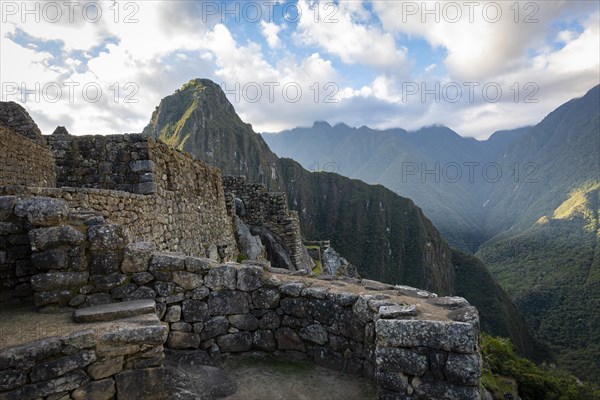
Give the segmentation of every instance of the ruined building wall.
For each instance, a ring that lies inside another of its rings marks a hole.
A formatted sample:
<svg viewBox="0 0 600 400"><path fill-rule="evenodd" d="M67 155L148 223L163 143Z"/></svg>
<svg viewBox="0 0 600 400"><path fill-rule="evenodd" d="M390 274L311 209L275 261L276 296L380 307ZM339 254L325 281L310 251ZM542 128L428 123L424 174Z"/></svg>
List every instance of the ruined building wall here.
<svg viewBox="0 0 600 400"><path fill-rule="evenodd" d="M336 280L295 276L291 272L273 273L262 265L228 263L224 264L207 259L157 251L152 243L128 243L121 226L92 214L73 213L64 201L45 198L0 197L6 222L19 217L27 221L33 271L30 279L35 303L40 308L82 307L121 301L147 299L155 300L157 314L169 331L160 335L167 347L177 349L205 349L213 355L257 351L279 354L295 359L306 359L329 368L365 375L375 381L379 399L400 398L477 400L481 398L480 386L482 362L479 350L479 323L477 311L462 298L438 298L435 294L408 287L354 279Z"/></svg>
<svg viewBox="0 0 600 400"><path fill-rule="evenodd" d="M43 145L25 136L16 133L9 128L1 126L0 122L0 186L19 185L50 187L56 186L56 179L53 154L50 150Z"/></svg>
<svg viewBox="0 0 600 400"><path fill-rule="evenodd" d="M36 123L33 120L25 109L20 105L14 102L0 102L0 125L8 128L20 135L35 141L42 141L42 134Z"/></svg>
<svg viewBox="0 0 600 400"><path fill-rule="evenodd" d="M65 135L52 135L45 138L56 156L58 189L38 190L27 189L29 193L66 199L73 208L95 210L123 225L126 234L133 240L154 242L160 250L177 251L192 255L236 258L237 252L231 219L226 212L224 193L219 170L193 159L188 155L159 142L140 135L79 136Z"/></svg>
<svg viewBox="0 0 600 400"><path fill-rule="evenodd" d="M304 251L299 219L296 211L289 210L285 192L268 192L263 184L248 184L244 176L223 176L224 189L227 196L227 211L232 216L236 214L235 198L240 199L244 205L240 217L246 224L264 226L280 237L287 248L292 262L297 269L306 269L306 260L308 256Z"/></svg>

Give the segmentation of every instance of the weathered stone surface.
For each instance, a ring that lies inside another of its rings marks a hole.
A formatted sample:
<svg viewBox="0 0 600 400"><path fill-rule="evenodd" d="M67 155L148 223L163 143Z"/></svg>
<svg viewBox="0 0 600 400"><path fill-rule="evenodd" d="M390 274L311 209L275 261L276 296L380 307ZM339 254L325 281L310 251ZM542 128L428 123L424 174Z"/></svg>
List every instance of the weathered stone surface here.
<svg viewBox="0 0 600 400"><path fill-rule="evenodd" d="M15 215L21 218L27 218L30 223L34 226L49 226L58 225L64 221L67 217L69 212L69 207L65 201L57 199L42 197L32 197L17 202L14 211Z"/></svg>
<svg viewBox="0 0 600 400"><path fill-rule="evenodd" d="M29 231L29 234L32 250L42 251L51 248L58 247L62 245L71 245L71 246L80 244L85 240L85 236L81 232L70 226L64 225L58 226L44 228L40 228Z"/></svg>
<svg viewBox="0 0 600 400"><path fill-rule="evenodd" d="M185 266L185 261L186 257L182 254L178 253L154 253L150 261L149 267L149 271L180 271L184 270Z"/></svg>
<svg viewBox="0 0 600 400"><path fill-rule="evenodd" d="M150 369L130 370L121 372L115 376L116 387L118 400L144 399L145 400L164 400L165 392L162 368L152 368Z"/></svg>
<svg viewBox="0 0 600 400"><path fill-rule="evenodd" d="M209 293L210 293L209 289L204 286L199 287L193 290L189 293L189 298L191 299L198 300L202 300L208 297Z"/></svg>
<svg viewBox="0 0 600 400"><path fill-rule="evenodd" d="M249 260L256 260L265 257L265 247L263 246L259 236L252 235L249 228L242 221L238 216L234 216L234 227L240 252L246 255Z"/></svg>
<svg viewBox="0 0 600 400"><path fill-rule="evenodd" d="M86 383L86 384L72 392L70 397L74 400L111 400L116 393L115 384L113 379L104 379Z"/></svg>
<svg viewBox="0 0 600 400"><path fill-rule="evenodd" d="M91 254L90 267L90 275L107 275L119 272L119 257L118 253L114 252L103 252L99 253L95 252Z"/></svg>
<svg viewBox="0 0 600 400"><path fill-rule="evenodd" d="M296 297L300 296L301 293L305 286L303 283L297 282L289 282L291 283L284 284L279 287L279 291L284 295L292 297Z"/></svg>
<svg viewBox="0 0 600 400"><path fill-rule="evenodd" d="M192 332L193 330L193 325L189 323L181 321L177 322L175 322L170 324L170 328L172 331L187 332Z"/></svg>
<svg viewBox="0 0 600 400"><path fill-rule="evenodd" d="M282 309L286 314L299 318L306 318L308 314L306 306L306 301L302 298L285 298L281 300L280 305Z"/></svg>
<svg viewBox="0 0 600 400"><path fill-rule="evenodd" d="M27 380L27 375L23 371L16 369L9 369L0 371L0 391L7 391L21 386L25 384Z"/></svg>
<svg viewBox="0 0 600 400"><path fill-rule="evenodd" d="M461 308L470 306L467 300L461 297L451 296L446 296L442 297L439 297L427 299L427 303L453 310Z"/></svg>
<svg viewBox="0 0 600 400"><path fill-rule="evenodd" d="M386 347L379 347L378 345L375 355L375 360L378 370L389 371L402 372L407 375L416 376L421 376L429 369L428 357L407 349Z"/></svg>
<svg viewBox="0 0 600 400"><path fill-rule="evenodd" d="M57 272L55 273L49 273L39 274L32 276L31 281L32 288L37 291L49 291L72 288L87 284L88 278L88 272Z"/></svg>
<svg viewBox="0 0 600 400"><path fill-rule="evenodd" d="M257 349L271 352L277 350L277 344L274 337L273 331L269 330L257 330L253 332L253 336L252 343L253 347Z"/></svg>
<svg viewBox="0 0 600 400"><path fill-rule="evenodd" d="M308 299L306 302L306 308L308 313L314 320L319 322L323 324L330 325L334 323L336 315L337 308L331 301L327 300Z"/></svg>
<svg viewBox="0 0 600 400"><path fill-rule="evenodd" d="M86 307L92 307L112 303L112 297L107 293L97 293L86 296L86 300L85 303Z"/></svg>
<svg viewBox="0 0 600 400"><path fill-rule="evenodd" d="M164 317L164 321L167 322L171 323L180 321L181 317L181 306L178 305L168 306L166 313Z"/></svg>
<svg viewBox="0 0 600 400"><path fill-rule="evenodd" d="M65 345L79 350L85 349L89 349L94 347L96 343L96 337L94 331L91 329L85 329L87 330L78 331L71 334L65 337L61 338L61 342Z"/></svg>
<svg viewBox="0 0 600 400"><path fill-rule="evenodd" d="M448 381L456 384L472 386L478 385L481 378L482 370L482 362L480 354L461 354L449 353L444 369L445 375Z"/></svg>
<svg viewBox="0 0 600 400"><path fill-rule="evenodd" d="M95 225L88 228L88 236L91 250L114 251L118 250L124 247L126 243L125 242L122 226L117 224L108 224L104 225Z"/></svg>
<svg viewBox="0 0 600 400"><path fill-rule="evenodd" d="M65 306L70 300L73 296L72 290L62 290L60 291L42 292L38 292L34 293L34 302L37 307L50 306Z"/></svg>
<svg viewBox="0 0 600 400"><path fill-rule="evenodd" d="M326 298L327 288L323 287L316 286L312 286L306 288L302 290L302 296L307 297L311 297L315 299L324 299Z"/></svg>
<svg viewBox="0 0 600 400"><path fill-rule="evenodd" d="M124 250L124 257L121 266L121 270L125 273L135 273L147 271L152 254L156 250L156 246L154 243L146 242L138 242L136 243L132 243L126 246Z"/></svg>
<svg viewBox="0 0 600 400"><path fill-rule="evenodd" d="M263 268L258 266L253 266L245 266L237 271L237 289L244 291L252 291L258 289L262 286Z"/></svg>
<svg viewBox="0 0 600 400"><path fill-rule="evenodd" d="M225 265L210 269L208 273L205 278L205 285L209 288L213 290L220 290L227 289L234 290L236 287L236 279L237 271L235 267L231 265Z"/></svg>
<svg viewBox="0 0 600 400"><path fill-rule="evenodd" d="M249 332L238 332L217 337L217 344L219 345L221 352L242 352L250 350L252 346L252 334Z"/></svg>
<svg viewBox="0 0 600 400"><path fill-rule="evenodd" d="M208 300L208 307L211 315L221 315L242 314L246 314L249 310L248 299L246 293L235 291L222 291L210 293Z"/></svg>
<svg viewBox="0 0 600 400"><path fill-rule="evenodd" d="M99 342L103 344L118 345L118 344L133 345L139 345L143 344L150 345L162 345L167 339L168 330L165 326L156 324L158 325L147 325L149 326L139 325L115 330L104 333L100 336ZM158 323L158 320L155 315L154 317ZM152 320L148 319L148 323Z"/></svg>
<svg viewBox="0 0 600 400"><path fill-rule="evenodd" d="M148 299L152 300L156 298L157 294L156 291L151 288L145 286L141 286L129 294L125 296L124 300L128 301Z"/></svg>
<svg viewBox="0 0 600 400"><path fill-rule="evenodd" d="M92 364L86 369L91 378L95 380L98 380L114 375L119 372L122 371L123 367L124 358L121 354L120 356L112 357L107 359L103 361L99 361Z"/></svg>
<svg viewBox="0 0 600 400"><path fill-rule="evenodd" d="M218 316L212 318L205 322L201 335L202 340L208 340L220 335L227 334L229 326L229 322L227 318L223 316Z"/></svg>
<svg viewBox="0 0 600 400"><path fill-rule="evenodd" d="M261 329L269 329L273 330L278 328L281 324L281 317L274 311L270 311L263 314L263 315L258 322L258 327Z"/></svg>
<svg viewBox="0 0 600 400"><path fill-rule="evenodd" d="M185 300L182 305L183 317L185 321L190 323L199 321L203 322L208 320L210 317L208 305L205 301L195 300Z"/></svg>
<svg viewBox="0 0 600 400"><path fill-rule="evenodd" d="M31 256L31 260L32 264L36 269L40 271L57 270L61 270L65 269L69 266L68 259L68 254L66 250L60 249L51 249L45 251L33 253Z"/></svg>
<svg viewBox="0 0 600 400"><path fill-rule="evenodd" d="M67 373L86 366L90 364L96 360L95 352L90 350L85 350L73 355L59 358L55 360L35 365L30 374L31 383L32 382L46 381L63 375Z"/></svg>
<svg viewBox="0 0 600 400"><path fill-rule="evenodd" d="M86 383L89 379L87 375L81 370L77 370L48 381L39 382L23 386L11 392L6 392L1 395L3 400L12 400L35 399L52 395L53 394L70 391L79 387Z"/></svg>
<svg viewBox="0 0 600 400"><path fill-rule="evenodd" d="M306 348L304 343L298 335L293 329L287 327L283 327L278 329L275 333L275 337L277 344L279 350L291 350L303 352L306 352Z"/></svg>
<svg viewBox="0 0 600 400"><path fill-rule="evenodd" d="M370 308L367 301L372 300L373 296L367 295L360 295L356 301L353 306L353 312L359 320L365 323L372 322L375 314Z"/></svg>
<svg viewBox="0 0 600 400"><path fill-rule="evenodd" d="M476 328L472 325L468 323L418 320L387 320L381 319L376 322L376 331L379 337L379 341L381 345L393 347L414 347L421 346L460 353L472 353L478 351L478 334Z"/></svg>
<svg viewBox="0 0 600 400"><path fill-rule="evenodd" d="M73 315L73 319L78 322L112 321L118 319L147 314L155 313L156 309L154 300L137 300L135 301L131 301L102 305L94 307L84 308L76 310Z"/></svg>
<svg viewBox="0 0 600 400"><path fill-rule="evenodd" d="M110 291L112 289L120 286L124 284L128 279L127 275L121 274L112 274L107 276L95 279L93 282L94 289L95 291L104 292Z"/></svg>
<svg viewBox="0 0 600 400"><path fill-rule="evenodd" d="M216 267L218 264L214 260L206 258L192 257L186 257L185 262L185 267L186 271L194 273L198 273L207 271L212 268Z"/></svg>
<svg viewBox="0 0 600 400"><path fill-rule="evenodd" d="M255 331L258 327L258 320L254 315L250 314L239 314L235 315L231 315L227 317L232 327L242 330L249 331Z"/></svg>
<svg viewBox="0 0 600 400"><path fill-rule="evenodd" d="M139 272L141 273L137 273L132 276L132 280L138 285L143 285L148 283L154 280L155 279L153 275L151 273L147 272Z"/></svg>
<svg viewBox="0 0 600 400"><path fill-rule="evenodd" d="M379 308L379 313L381 318L387 319L408 318L412 317L417 316L417 310L415 305L410 305L406 306L402 305L394 305L390 306L383 306Z"/></svg>
<svg viewBox="0 0 600 400"><path fill-rule="evenodd" d="M353 293L341 292L327 292L327 298L337 304L343 306L351 306L358 300L358 295Z"/></svg>
<svg viewBox="0 0 600 400"><path fill-rule="evenodd" d="M190 291L199 287L203 285L203 280L202 276L196 273L192 273L183 271L178 271L173 273L172 278L174 283L182 288L187 291Z"/></svg>
<svg viewBox="0 0 600 400"><path fill-rule="evenodd" d="M318 324L313 324L308 326L301 329L300 332L300 336L305 340L322 345L328 342L328 334L326 330L322 325Z"/></svg>
<svg viewBox="0 0 600 400"><path fill-rule="evenodd" d="M165 297L169 296L174 293L175 289L175 284L172 282L157 281L152 284L152 286L159 296Z"/></svg>
<svg viewBox="0 0 600 400"><path fill-rule="evenodd" d="M169 348L176 349L194 349L199 347L200 343L200 338L198 334L194 333L175 331L171 331L168 338L167 345Z"/></svg>
<svg viewBox="0 0 600 400"><path fill-rule="evenodd" d="M252 294L252 301L255 307L261 309L276 309L279 305L280 297L281 297L279 292L277 289L261 288L262 289L255 290Z"/></svg>

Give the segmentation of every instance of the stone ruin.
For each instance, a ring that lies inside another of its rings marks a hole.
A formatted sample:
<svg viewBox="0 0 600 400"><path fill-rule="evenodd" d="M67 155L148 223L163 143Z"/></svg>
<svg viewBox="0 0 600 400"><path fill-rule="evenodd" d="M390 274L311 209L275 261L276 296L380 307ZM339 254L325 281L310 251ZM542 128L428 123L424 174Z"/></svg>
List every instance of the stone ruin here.
<svg viewBox="0 0 600 400"><path fill-rule="evenodd" d="M312 361L319 365L371 378L376 383L378 399L481 399L481 364L478 312L462 298L446 297L409 287L333 275L311 276L296 214L288 209L284 194L272 194L239 178L221 177L220 172L160 142L140 135L72 136L61 130L50 136L42 136L25 111L13 103L0 104L0 399L164 399L167 395L161 375L165 349L203 349L213 356L256 351ZM278 268L259 258L235 263L241 253L236 218L264 242L269 254L279 253Z"/></svg>

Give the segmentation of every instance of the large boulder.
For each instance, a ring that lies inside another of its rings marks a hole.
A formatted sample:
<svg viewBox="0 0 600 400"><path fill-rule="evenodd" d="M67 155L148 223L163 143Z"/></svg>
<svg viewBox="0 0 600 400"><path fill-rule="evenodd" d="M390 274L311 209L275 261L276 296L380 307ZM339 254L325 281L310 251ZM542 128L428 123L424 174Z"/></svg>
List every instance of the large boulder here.
<svg viewBox="0 0 600 400"><path fill-rule="evenodd" d="M234 218L234 224L236 239L237 239L240 252L246 255L249 260L260 260L266 258L266 250L261 241L260 237L253 235L247 225L236 215Z"/></svg>

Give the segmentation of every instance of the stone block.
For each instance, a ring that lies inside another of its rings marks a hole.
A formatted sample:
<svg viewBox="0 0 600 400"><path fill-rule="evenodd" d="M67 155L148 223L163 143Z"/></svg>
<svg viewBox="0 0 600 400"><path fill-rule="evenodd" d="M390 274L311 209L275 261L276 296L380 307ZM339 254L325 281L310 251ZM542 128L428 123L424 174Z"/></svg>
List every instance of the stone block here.
<svg viewBox="0 0 600 400"><path fill-rule="evenodd" d="M404 374L414 376L422 376L429 368L429 364L427 355L423 355L407 349L399 348L383 347L377 346L375 354L375 359L377 370L403 372Z"/></svg>
<svg viewBox="0 0 600 400"><path fill-rule="evenodd" d="M105 379L101 380L93 381L87 383L81 387L75 390L71 394L71 398L74 400L111 400L116 394L115 384L113 379Z"/></svg>
<svg viewBox="0 0 600 400"><path fill-rule="evenodd" d="M219 346L221 352L240 352L249 351L252 346L252 341L253 335L249 332L238 332L217 337L217 343Z"/></svg>
<svg viewBox="0 0 600 400"><path fill-rule="evenodd" d="M255 290L252 294L252 301L255 308L262 309L275 309L279 307L280 297L281 297L279 292L277 289L261 288L262 289Z"/></svg>
<svg viewBox="0 0 600 400"><path fill-rule="evenodd" d="M116 374L120 372L123 368L124 356L120 355L121 356L112 357L105 360L96 362L87 367L87 371L91 378L95 380L99 380Z"/></svg>
<svg viewBox="0 0 600 400"><path fill-rule="evenodd" d="M326 330L322 325L318 324L313 324L300 329L300 335L303 339L317 344L324 345L328 340L328 334Z"/></svg>
<svg viewBox="0 0 600 400"><path fill-rule="evenodd" d="M150 260L153 254L156 250L156 246L154 243L146 242L139 242L135 243L131 243L124 248L124 253L123 262L121 265L122 272L127 273L140 273L148 270Z"/></svg>
<svg viewBox="0 0 600 400"><path fill-rule="evenodd" d="M117 400L130 400L134 399L155 400L163 400L165 396L165 392L163 374L162 368L148 368L143 369L123 371L115 376L117 392Z"/></svg>
<svg viewBox="0 0 600 400"><path fill-rule="evenodd" d="M263 271L263 267L248 265L244 266L237 271L237 289L244 291L253 291L260 288L262 285Z"/></svg>
<svg viewBox="0 0 600 400"><path fill-rule="evenodd" d="M149 271L180 271L184 270L185 266L185 256L181 254L177 253L154 253L151 258L150 263Z"/></svg>
<svg viewBox="0 0 600 400"><path fill-rule="evenodd" d="M17 202L14 211L15 215L21 218L27 218L30 223L34 226L39 226L44 227L49 226L58 225L65 221L68 216L69 210L68 204L65 201L57 199L42 197L31 197Z"/></svg>
<svg viewBox="0 0 600 400"><path fill-rule="evenodd" d="M88 228L88 236L90 244L90 249L94 251L98 250L103 251L116 251L121 249L125 246L126 242L123 231L122 226L117 224L108 224L104 225L95 225Z"/></svg>
<svg viewBox="0 0 600 400"><path fill-rule="evenodd" d="M237 271L235 267L231 265L224 265L209 270L205 278L205 285L209 288L213 290L220 290L227 289L232 290L236 289L236 275Z"/></svg>
<svg viewBox="0 0 600 400"><path fill-rule="evenodd" d="M47 381L60 376L64 375L69 372L82 368L92 363L96 360L96 355L94 351L89 350L85 350L73 355L59 358L48 362L37 364L33 367L30 373L30 379L32 383L43 381Z"/></svg>
<svg viewBox="0 0 600 400"><path fill-rule="evenodd" d="M168 338L167 343L167 347L174 349L195 349L199 347L200 343L200 338L198 334L194 333L175 331L171 331Z"/></svg>
<svg viewBox="0 0 600 400"><path fill-rule="evenodd" d="M151 314L155 313L155 300L138 300L136 301L131 301L115 303L80 309L76 310L73 315L73 319L78 322L114 321L114 320L147 314Z"/></svg>
<svg viewBox="0 0 600 400"><path fill-rule="evenodd" d="M303 341L293 329L287 327L283 327L278 329L275 333L275 338L279 350L292 350L302 352L306 352L306 347Z"/></svg>
<svg viewBox="0 0 600 400"><path fill-rule="evenodd" d="M249 312L249 308L247 295L245 293L236 291L222 291L210 293L208 300L208 308L211 315L222 315L241 314L245 314Z"/></svg>
<svg viewBox="0 0 600 400"><path fill-rule="evenodd" d="M250 314L238 314L234 315L227 316L231 326L237 329L247 331L255 331L258 327L258 320L254 315Z"/></svg>
<svg viewBox="0 0 600 400"><path fill-rule="evenodd" d="M32 250L37 251L42 251L47 249L65 245L68 246L73 246L81 244L85 239L84 234L70 226L62 225L60 226L34 229L29 232L30 241Z"/></svg>
<svg viewBox="0 0 600 400"><path fill-rule="evenodd" d="M207 303L203 301L197 300L185 300L182 304L183 319L187 322L191 323L200 321L203 322L207 321L210 317L209 309Z"/></svg>
<svg viewBox="0 0 600 400"><path fill-rule="evenodd" d="M201 335L203 341L228 333L229 323L227 318L223 316L218 316L212 318L205 322Z"/></svg>
<svg viewBox="0 0 600 400"><path fill-rule="evenodd" d="M63 289L67 289L79 287L87 284L88 278L88 273L82 272L59 272L55 273L45 273L32 276L31 281L32 288L36 291L51 291Z"/></svg>
<svg viewBox="0 0 600 400"><path fill-rule="evenodd" d="M482 362L480 354L463 354L449 353L444 369L446 378L449 382L461 385L474 386L478 385L482 374Z"/></svg>
<svg viewBox="0 0 600 400"><path fill-rule="evenodd" d="M203 280L202 276L196 273L192 273L184 271L177 271L173 273L172 278L174 283L182 288L187 291L193 290L203 285Z"/></svg>

